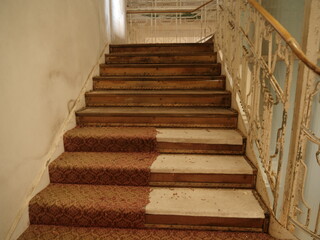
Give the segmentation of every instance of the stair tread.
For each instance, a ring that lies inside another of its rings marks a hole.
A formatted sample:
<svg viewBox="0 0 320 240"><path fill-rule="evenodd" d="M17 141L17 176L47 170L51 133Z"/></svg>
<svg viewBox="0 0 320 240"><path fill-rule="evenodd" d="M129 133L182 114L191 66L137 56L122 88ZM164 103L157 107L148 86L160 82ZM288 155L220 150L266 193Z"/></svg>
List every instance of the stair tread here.
<svg viewBox="0 0 320 240"><path fill-rule="evenodd" d="M253 174L253 169L243 156L221 155L206 155L184 154L160 154L151 166L151 173L188 173L211 174Z"/></svg>
<svg viewBox="0 0 320 240"><path fill-rule="evenodd" d="M157 141L160 142L188 143L216 144L239 145L243 145L243 137L238 130L208 128L192 129L194 128L156 128L158 133L157 134Z"/></svg>
<svg viewBox="0 0 320 240"><path fill-rule="evenodd" d="M162 47L171 46L197 46L212 45L212 43L140 43L136 44L110 44L110 47L133 47L156 46Z"/></svg>
<svg viewBox="0 0 320 240"><path fill-rule="evenodd" d="M236 130L225 129L203 128L199 129L189 128L156 128L157 132L158 132L156 136L157 142L187 143L219 144L239 145L243 145L243 136ZM131 136L130 127L119 128L113 127L106 128L100 127L84 127L80 128L75 128L68 131L65 136L71 137L75 136L76 137L101 138L107 137L108 132L105 132L104 129L113 129L118 131L112 131L112 137L116 137L118 135L122 137L125 135Z"/></svg>
<svg viewBox="0 0 320 240"><path fill-rule="evenodd" d="M106 54L106 56L146 56L204 56L212 56L216 54L216 53L211 51L205 52L149 52L145 51L147 52L118 52Z"/></svg>
<svg viewBox="0 0 320 240"><path fill-rule="evenodd" d="M128 81L132 80L133 81L143 81L166 80L175 80L179 79L179 81L183 81L184 80L188 81L196 79L207 80L216 80L225 79L225 77L224 75L212 76L206 76L208 75L200 76L202 75L197 76L191 75L192 76L185 75L187 76L178 76L180 75L172 76L133 76L135 75L131 76L130 75L128 76L98 76L94 77L94 80L116 80L120 79L122 80L124 79Z"/></svg>
<svg viewBox="0 0 320 240"><path fill-rule="evenodd" d="M253 169L243 156L235 156L229 155L225 156L217 155L206 155L184 154L160 154L152 164L150 168L151 173L178 173L201 174L252 174L254 173ZM119 164L121 164L121 169L140 169L149 168L148 154L144 153L130 153L131 155L124 153L92 152L85 152L81 153L77 152L71 152L69 153L64 153L58 158L50 164L50 169L99 169L103 171L110 169L120 168ZM131 162L127 165L122 164L123 159L130 159L125 161L126 163Z"/></svg>
<svg viewBox="0 0 320 240"><path fill-rule="evenodd" d="M264 219L265 217L264 211L261 207L252 190L238 189L226 189L186 188L153 188L150 193L149 197L150 201L146 208L146 213L156 215L168 215L191 216L233 218L257 218Z"/></svg>
<svg viewBox="0 0 320 240"><path fill-rule="evenodd" d="M200 108L180 107L181 108L173 107L88 107L84 109L77 112L78 115L93 115L116 114L154 114L158 115L163 114L170 114L175 115L181 114L210 115L217 114L234 115L238 114L234 110L225 108L221 108L205 107Z"/></svg>
<svg viewBox="0 0 320 240"><path fill-rule="evenodd" d="M107 64L103 63L99 65L104 68L129 68L163 68L163 67L167 68L186 67L204 67L208 68L216 66L220 66L220 63L173 63L147 63L133 63L135 64L127 63L123 63Z"/></svg>
<svg viewBox="0 0 320 240"><path fill-rule="evenodd" d="M129 89L127 90L112 90L96 91L92 91L85 93L88 95L107 95L114 94L125 95L130 94L135 95L150 94L148 95L156 94L181 95L185 94L192 95L194 94L197 95L201 94L206 95L211 94L209 95L218 94L230 94L230 92L229 91L209 90L133 90Z"/></svg>
<svg viewBox="0 0 320 240"><path fill-rule="evenodd" d="M143 208L143 203L136 204L149 193L149 203L145 206L146 214L159 215L170 215L187 216L210 217L247 218L257 218L264 219L264 211L259 204L254 195L252 190L218 189L186 188L156 188L127 186L92 185L70 184L50 184L49 186L34 197L31 201L31 205L35 204L49 209L54 206L54 208L63 209L67 208L87 210L92 211L93 205L97 207L97 211L104 211L107 209L112 209L112 211L138 211L137 205Z"/></svg>
<svg viewBox="0 0 320 240"><path fill-rule="evenodd" d="M92 228L59 226L47 225L31 225L23 234L19 239L20 240L47 239L53 239L51 234L55 232L55 236L59 236L59 240L85 239L89 239L112 240L116 239L137 240L141 239L156 240L166 239L203 240L245 240L275 240L274 238L264 233L242 232L228 232L214 231L180 230L158 229L143 229L109 228Z"/></svg>

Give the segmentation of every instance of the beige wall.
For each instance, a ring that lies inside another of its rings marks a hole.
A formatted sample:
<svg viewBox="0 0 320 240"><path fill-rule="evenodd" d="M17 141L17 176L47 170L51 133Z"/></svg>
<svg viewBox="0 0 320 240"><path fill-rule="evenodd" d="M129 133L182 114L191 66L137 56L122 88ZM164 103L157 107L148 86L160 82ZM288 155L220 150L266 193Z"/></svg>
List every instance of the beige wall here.
<svg viewBox="0 0 320 240"><path fill-rule="evenodd" d="M42 171L57 132L68 115L68 104L77 97L91 69L95 65L106 42L105 0L45 0L0 0L0 101L0 239L5 239L21 208L26 204L27 196L41 171Z"/></svg>

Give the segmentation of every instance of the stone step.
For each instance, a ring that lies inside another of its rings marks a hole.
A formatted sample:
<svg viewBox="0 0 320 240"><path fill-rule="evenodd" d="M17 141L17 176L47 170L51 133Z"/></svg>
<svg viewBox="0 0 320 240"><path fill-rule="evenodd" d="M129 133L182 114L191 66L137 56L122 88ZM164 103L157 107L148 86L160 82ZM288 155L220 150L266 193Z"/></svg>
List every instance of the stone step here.
<svg viewBox="0 0 320 240"><path fill-rule="evenodd" d="M203 231L195 230L184 230L162 229L137 229L115 228L73 227L46 225L31 225L18 240L52 239L52 232L56 236L60 236L59 240L93 239L106 240L113 240L117 239L134 240L142 239L155 240L166 240L170 239L181 240L247 240L276 240L272 237L264 233L248 232Z"/></svg>
<svg viewBox="0 0 320 240"><path fill-rule="evenodd" d="M107 106L201 106L224 107L230 107L231 101L231 95L229 91L196 90L111 90L107 91L95 91L87 92L85 96L86 100L86 105L89 107L102 106L106 107Z"/></svg>
<svg viewBox="0 0 320 240"><path fill-rule="evenodd" d="M218 187L251 188L255 187L256 170L245 157L232 155L207 155L185 154L161 154L156 156L152 153L126 153L86 152L65 152L49 165L49 171L51 183L86 184L103 185L131 185L140 186L144 185L159 186Z"/></svg>
<svg viewBox="0 0 320 240"><path fill-rule="evenodd" d="M105 64L123 64L140 63L149 64L147 63L156 64L165 64L174 63L172 64L181 63L217 63L217 54L212 52L198 52L164 53L142 52L137 53L121 53L105 54Z"/></svg>
<svg viewBox="0 0 320 240"><path fill-rule="evenodd" d="M216 76L221 74L221 66L219 62L214 64L100 64L100 75L103 76L120 76L118 75L125 76L191 76L189 75L196 76L202 75L209 76Z"/></svg>
<svg viewBox="0 0 320 240"><path fill-rule="evenodd" d="M203 89L212 90L225 90L225 76L183 76L165 77L161 76L153 77L139 77L129 76L123 77L119 76L117 77L94 77L93 82L93 90L106 90L113 89L117 90L124 89L134 89L138 90L143 89L150 89L148 90L156 89L160 90L164 89L169 90L183 90L192 89L199 90Z"/></svg>
<svg viewBox="0 0 320 240"><path fill-rule="evenodd" d="M57 225L81 227L90 227L137 228L154 227L189 228L206 227L213 229L227 229L259 231L266 231L267 218L264 210L252 190L237 189L173 188L157 188L126 186L92 185L64 184L51 184L32 199L29 207L31 224L46 225Z"/></svg>
<svg viewBox="0 0 320 240"><path fill-rule="evenodd" d="M170 43L166 44L111 44L109 47L109 52L112 53L122 53L126 52L128 53L151 52L155 53L162 52L166 52L170 53L177 52L213 52L214 48L214 47L213 43Z"/></svg>
<svg viewBox="0 0 320 240"><path fill-rule="evenodd" d="M172 226L178 228L186 228L196 226L205 226L214 229L258 231L267 231L267 216L266 212L261 206L259 201L256 197L254 191L241 189L223 189L193 188L153 188L150 194L150 201L146 208L146 223L153 227L160 226Z"/></svg>
<svg viewBox="0 0 320 240"><path fill-rule="evenodd" d="M195 108L185 107L112 107L91 107L76 112L77 123L82 126L146 126L169 127L212 127L235 128L237 125L237 111L230 109L207 107L199 107Z"/></svg>
<svg viewBox="0 0 320 240"><path fill-rule="evenodd" d="M244 154L246 140L238 130L206 128L202 129L186 128L159 128L153 129L149 128L111 127L84 127L80 128L75 128L65 133L64 138L65 152L148 152L157 151L160 153L190 153L213 154Z"/></svg>

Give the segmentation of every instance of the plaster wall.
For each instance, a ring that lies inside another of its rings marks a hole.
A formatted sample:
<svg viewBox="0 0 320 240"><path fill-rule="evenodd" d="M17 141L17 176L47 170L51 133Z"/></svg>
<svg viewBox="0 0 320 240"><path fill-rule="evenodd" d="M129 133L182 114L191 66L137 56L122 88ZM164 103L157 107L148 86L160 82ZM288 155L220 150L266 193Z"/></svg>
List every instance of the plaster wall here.
<svg viewBox="0 0 320 240"><path fill-rule="evenodd" d="M90 72L97 62L107 40L106 19L107 0L79 0L75 1L67 0L31 0L27 1L19 0L0 0L0 86L1 96L0 107L1 111L0 128L0 239L9 239L9 232L13 232L13 226L22 210L27 204L28 198L40 173L44 171L46 162L51 158L50 152L53 144L57 139L56 135L65 120ZM27 225L27 215L24 214L22 227L21 232ZM42 187L49 183L45 173L42 182ZM63 151L61 142L56 154ZM73 128L74 122L68 126Z"/></svg>

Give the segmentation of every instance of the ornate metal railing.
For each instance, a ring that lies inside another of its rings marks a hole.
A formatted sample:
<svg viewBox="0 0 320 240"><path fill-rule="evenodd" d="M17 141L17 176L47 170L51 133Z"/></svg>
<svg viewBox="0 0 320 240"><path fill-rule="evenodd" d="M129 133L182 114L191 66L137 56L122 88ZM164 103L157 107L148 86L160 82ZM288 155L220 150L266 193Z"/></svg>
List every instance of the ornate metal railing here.
<svg viewBox="0 0 320 240"><path fill-rule="evenodd" d="M193 1L181 0L171 1L161 0L145 1L142 6L141 3L137 4L135 0L129 0L128 3L127 16L128 38L128 43L147 43L192 42L196 42L212 33L214 29L216 17L215 12L216 2L215 0L203 1Z"/></svg>
<svg viewBox="0 0 320 240"><path fill-rule="evenodd" d="M320 53L320 13L320 0L310 1L317 5L310 8L310 20L314 21L312 26L309 23L309 35L310 42L305 46L311 46L313 57L306 56L292 36L264 9L255 0L217 0L217 29L215 35L215 43L228 76L231 80L230 85L239 107L243 114L249 143L258 158L259 163L270 186L270 196L271 200L270 211L279 222L301 239L320 239L320 193L318 184L320 183L320 87L320 69L314 62L319 61Z"/></svg>

